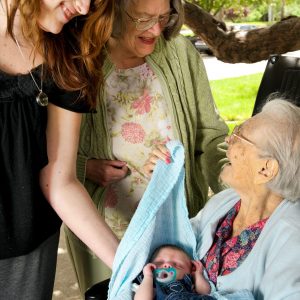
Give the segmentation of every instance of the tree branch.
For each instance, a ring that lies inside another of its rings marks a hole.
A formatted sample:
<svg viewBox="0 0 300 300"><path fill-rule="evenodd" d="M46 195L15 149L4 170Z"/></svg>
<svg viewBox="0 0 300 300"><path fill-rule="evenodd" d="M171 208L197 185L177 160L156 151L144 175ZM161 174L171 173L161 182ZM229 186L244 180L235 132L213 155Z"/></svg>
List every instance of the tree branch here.
<svg viewBox="0 0 300 300"><path fill-rule="evenodd" d="M216 57L224 62L235 63L252 63L263 60L268 59L269 55L274 54L281 54L292 51L300 50L300 18L293 16L282 20L269 27L255 29L247 31L236 31L238 32L227 31L225 23L218 21L211 15L195 4L184 2L185 16L185 24L210 47Z"/></svg>

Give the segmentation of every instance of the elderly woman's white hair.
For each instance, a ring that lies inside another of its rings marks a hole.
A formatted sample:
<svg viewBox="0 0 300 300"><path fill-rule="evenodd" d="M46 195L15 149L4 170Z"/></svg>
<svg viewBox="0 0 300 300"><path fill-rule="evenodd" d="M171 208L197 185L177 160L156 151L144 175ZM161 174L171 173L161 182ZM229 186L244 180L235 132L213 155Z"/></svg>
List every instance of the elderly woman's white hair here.
<svg viewBox="0 0 300 300"><path fill-rule="evenodd" d="M291 201L295 201L300 199L300 108L288 101L281 98L277 98L267 102L262 109L262 113L269 120L268 124L264 130L265 137L262 156L277 159L279 166L279 171L276 177L268 183L268 187L274 192Z"/></svg>

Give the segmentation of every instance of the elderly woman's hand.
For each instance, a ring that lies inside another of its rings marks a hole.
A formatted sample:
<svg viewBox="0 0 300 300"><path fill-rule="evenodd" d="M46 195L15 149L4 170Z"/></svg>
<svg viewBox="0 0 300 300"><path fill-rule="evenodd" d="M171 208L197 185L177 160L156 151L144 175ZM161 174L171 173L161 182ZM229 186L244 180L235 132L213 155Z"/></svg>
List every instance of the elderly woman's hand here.
<svg viewBox="0 0 300 300"><path fill-rule="evenodd" d="M88 159L86 167L86 177L90 180L99 185L105 187L124 178L127 174L129 169L128 168L126 162L116 160L94 159Z"/></svg>
<svg viewBox="0 0 300 300"><path fill-rule="evenodd" d="M143 168L144 173L149 177L151 177L152 174L156 164L159 159L163 160L167 164L169 164L171 161L171 155L168 149L165 145L166 144L159 144L161 145L157 145L149 155L149 156Z"/></svg>

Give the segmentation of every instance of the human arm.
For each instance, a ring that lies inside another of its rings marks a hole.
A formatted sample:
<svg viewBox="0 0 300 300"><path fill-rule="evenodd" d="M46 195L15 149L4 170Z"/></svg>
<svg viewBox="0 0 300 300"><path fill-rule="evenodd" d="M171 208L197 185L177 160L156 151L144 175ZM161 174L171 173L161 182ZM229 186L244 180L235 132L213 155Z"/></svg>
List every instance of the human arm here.
<svg viewBox="0 0 300 300"><path fill-rule="evenodd" d="M300 244L299 231L300 227L291 228L290 226L280 226L283 228L276 231L275 226L269 234L273 237L272 243L269 246L269 251L265 253L265 262L264 267L265 271L263 276L260 281L260 284L258 288L258 292L262 297L264 299L275 299L296 300L300 299L300 260L299 262ZM294 222L299 224L298 220L295 222L295 218L288 216L292 219L283 221L291 224ZM297 209L294 210L299 212L299 204Z"/></svg>
<svg viewBox="0 0 300 300"><path fill-rule="evenodd" d="M126 176L128 172L128 168L125 162L116 160L96 159L88 159L86 165L86 178L99 185L100 186L105 187L115 182L122 180Z"/></svg>
<svg viewBox="0 0 300 300"><path fill-rule="evenodd" d="M176 136L183 144L185 149L186 191L189 211L191 215L196 214L206 201L205 193L208 184L215 193L225 188L219 182L219 176L221 168L226 161L226 151L221 147L225 145L225 138L228 133L228 128L226 124L219 114L215 105L203 61L201 57L193 45L185 37L179 36L165 44L165 56L159 62L160 67L166 77L167 83L170 90L171 102L169 106L173 108L170 112L174 120ZM153 60L158 61L160 56L153 56ZM176 63L171 58L176 56ZM170 67L173 72L168 72Z"/></svg>
<svg viewBox="0 0 300 300"><path fill-rule="evenodd" d="M128 164L124 161L115 160L111 153L110 146L107 140L107 136L106 132L105 123L102 118L102 112L101 107L97 107L97 113L84 114L82 117L79 145L77 155L77 177L85 186L90 194L92 196L97 189L97 193L101 193L104 189L106 187L112 183L123 179L128 173Z"/></svg>
<svg viewBox="0 0 300 300"><path fill-rule="evenodd" d="M108 226L100 216L89 195L83 186L81 185L76 176L76 163L77 151L81 118L81 114L72 112L51 104L48 104L48 111L47 138L48 165L41 170L40 177L40 183L42 191L52 207L67 226L105 263L111 268L118 244L118 241L116 237Z"/></svg>
<svg viewBox="0 0 300 300"><path fill-rule="evenodd" d="M144 277L142 282L138 288L136 293L134 297L134 300L153 300L154 298L153 278L153 271L156 267L154 264L150 263L148 263L143 269L143 273Z"/></svg>
<svg viewBox="0 0 300 300"><path fill-rule="evenodd" d="M203 272L203 266L201 262L197 260L198 261L194 260L192 262L193 268L192 275L194 280L195 288L195 289L198 294L205 295L209 294L211 292L211 288L209 282L208 284L208 280L204 277Z"/></svg>
<svg viewBox="0 0 300 300"><path fill-rule="evenodd" d="M225 138L228 133L228 128L225 122L220 115L217 107L214 101L204 64L202 58L192 45L190 45L188 50L190 63L193 67L191 67L191 79L197 108L196 111L196 123L194 157L197 175L201 172L203 174L207 183L214 193L220 192L224 187L219 180L219 175L223 165L227 162L226 153L227 146L225 142Z"/></svg>

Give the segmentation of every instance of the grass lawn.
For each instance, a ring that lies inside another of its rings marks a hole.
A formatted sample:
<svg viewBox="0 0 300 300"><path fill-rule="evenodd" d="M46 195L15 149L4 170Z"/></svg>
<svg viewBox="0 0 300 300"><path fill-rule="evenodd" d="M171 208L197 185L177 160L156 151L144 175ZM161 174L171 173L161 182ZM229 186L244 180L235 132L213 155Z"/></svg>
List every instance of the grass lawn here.
<svg viewBox="0 0 300 300"><path fill-rule="evenodd" d="M231 130L235 125L239 124L251 116L256 96L262 77L263 73L256 74L238 77L219 80L214 80L210 81L210 83L215 102L221 115L227 123L230 129Z"/></svg>

